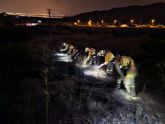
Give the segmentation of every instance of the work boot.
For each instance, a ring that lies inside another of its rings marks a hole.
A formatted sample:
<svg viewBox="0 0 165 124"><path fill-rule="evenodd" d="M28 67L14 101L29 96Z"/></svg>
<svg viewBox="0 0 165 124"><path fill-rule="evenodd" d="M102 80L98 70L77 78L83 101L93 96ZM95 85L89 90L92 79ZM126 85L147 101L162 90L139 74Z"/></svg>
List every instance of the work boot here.
<svg viewBox="0 0 165 124"><path fill-rule="evenodd" d="M108 76L112 76L113 74L113 70L107 70L107 74Z"/></svg>
<svg viewBox="0 0 165 124"><path fill-rule="evenodd" d="M136 93L134 92L127 92L129 96L130 95L132 97L136 97Z"/></svg>
<svg viewBox="0 0 165 124"><path fill-rule="evenodd" d="M115 88L120 89L121 88L121 84L122 80L120 77L117 81L117 87Z"/></svg>
<svg viewBox="0 0 165 124"><path fill-rule="evenodd" d="M132 97L136 97L136 93L134 92L132 93L131 94Z"/></svg>
<svg viewBox="0 0 165 124"><path fill-rule="evenodd" d="M126 90L127 94L133 97L136 97L135 87L130 87L129 91L127 88Z"/></svg>
<svg viewBox="0 0 165 124"><path fill-rule="evenodd" d="M136 95L135 88L133 86L130 91L130 96L135 97L136 97Z"/></svg>

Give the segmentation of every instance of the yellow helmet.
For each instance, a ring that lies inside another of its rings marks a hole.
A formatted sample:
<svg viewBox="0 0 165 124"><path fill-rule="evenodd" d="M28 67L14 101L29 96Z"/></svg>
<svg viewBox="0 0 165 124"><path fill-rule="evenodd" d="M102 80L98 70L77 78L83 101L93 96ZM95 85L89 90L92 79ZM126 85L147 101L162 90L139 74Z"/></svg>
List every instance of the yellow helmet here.
<svg viewBox="0 0 165 124"><path fill-rule="evenodd" d="M127 67L130 63L130 58L126 56L118 56L116 59L116 60L119 64L119 65L123 67Z"/></svg>
<svg viewBox="0 0 165 124"><path fill-rule="evenodd" d="M71 50L72 49L75 47L72 45L69 46Z"/></svg>
<svg viewBox="0 0 165 124"><path fill-rule="evenodd" d="M114 60L115 57L114 56L112 52L108 51L107 53L106 51L105 58L105 62L109 62L113 60Z"/></svg>
<svg viewBox="0 0 165 124"><path fill-rule="evenodd" d="M85 50L85 52L88 52L89 48L90 47L86 47Z"/></svg>
<svg viewBox="0 0 165 124"><path fill-rule="evenodd" d="M102 55L100 56L105 55L105 50L100 50L99 53L99 55Z"/></svg>

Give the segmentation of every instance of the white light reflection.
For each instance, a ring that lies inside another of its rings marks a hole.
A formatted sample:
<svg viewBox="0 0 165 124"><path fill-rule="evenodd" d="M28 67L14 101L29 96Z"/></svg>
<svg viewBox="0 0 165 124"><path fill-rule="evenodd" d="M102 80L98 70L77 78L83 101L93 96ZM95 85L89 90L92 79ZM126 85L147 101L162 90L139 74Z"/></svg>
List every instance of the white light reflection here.
<svg viewBox="0 0 165 124"><path fill-rule="evenodd" d="M72 62L73 60L72 61L72 57L73 56L62 53L57 53L53 55L56 57L56 61L63 62Z"/></svg>
<svg viewBox="0 0 165 124"><path fill-rule="evenodd" d="M55 53L54 55L59 57L63 56L61 57L66 56L67 56L67 54L61 53Z"/></svg>
<svg viewBox="0 0 165 124"><path fill-rule="evenodd" d="M89 67L86 71L85 69L84 72L85 75L94 77L99 78L101 79L106 77L106 72L103 70L98 68L98 66L94 66L90 68Z"/></svg>
<svg viewBox="0 0 165 124"><path fill-rule="evenodd" d="M121 99L119 98L124 99L130 101L141 101L141 97L133 97L125 92L126 91L121 90L117 90L117 88L114 92L114 96L116 96L116 98Z"/></svg>
<svg viewBox="0 0 165 124"><path fill-rule="evenodd" d="M80 63L76 63L76 67L84 69L91 67L91 65Z"/></svg>

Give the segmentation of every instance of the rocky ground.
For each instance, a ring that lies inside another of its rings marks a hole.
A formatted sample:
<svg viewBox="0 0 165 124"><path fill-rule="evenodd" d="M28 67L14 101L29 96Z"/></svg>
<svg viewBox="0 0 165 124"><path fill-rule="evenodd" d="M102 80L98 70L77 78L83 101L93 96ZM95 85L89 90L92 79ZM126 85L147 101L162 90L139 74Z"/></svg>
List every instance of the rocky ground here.
<svg viewBox="0 0 165 124"><path fill-rule="evenodd" d="M102 82L97 79L93 78L89 80L87 77L83 76L76 77L74 74L72 75L65 73L63 78L65 79L60 81L55 81L55 84L51 84L50 88L51 90L51 94L55 92L52 96L50 94L50 106L51 104L50 110L50 123L54 124L54 120L57 123L63 123L86 124L161 124L165 123L165 108L164 104L158 101L151 96L151 94L147 94L146 92L142 92L138 93L137 97L131 97L125 93L124 89L119 90L112 86L106 86L104 81ZM61 102L65 109L65 111L60 111L61 117L58 121L54 119L54 109L51 109L55 107L53 102L57 102L57 97L60 103ZM66 69L69 65L63 62L63 68L60 68L61 71L64 72L62 69ZM55 90L53 85L59 86L62 88L58 92ZM61 119L64 117L66 119ZM64 71L69 72L69 68L68 71Z"/></svg>
<svg viewBox="0 0 165 124"><path fill-rule="evenodd" d="M165 66L164 53L164 37L159 37L159 32L152 31L152 35L144 34L146 33L139 34L131 30L127 32L118 30L112 31L79 30L75 29L73 30L63 27L41 27L27 28L24 27L20 28L0 29L1 35L0 39L1 43L0 48L0 97L0 123L5 124L69 124L120 124L125 123L132 124L136 123L143 124L161 124L165 123L165 104L163 98L165 94L164 90L165 88L165 75L164 71ZM76 46L83 52L86 46L102 49L112 50L114 54L118 54L131 56L135 60L138 70L137 85L137 90L138 94L136 99L126 95L124 91L115 89L115 82L110 79L99 80L98 78L92 78L89 76L80 76L75 73L75 63L55 62L53 54L59 47L65 41L72 43ZM160 31L162 35L164 32Z"/></svg>

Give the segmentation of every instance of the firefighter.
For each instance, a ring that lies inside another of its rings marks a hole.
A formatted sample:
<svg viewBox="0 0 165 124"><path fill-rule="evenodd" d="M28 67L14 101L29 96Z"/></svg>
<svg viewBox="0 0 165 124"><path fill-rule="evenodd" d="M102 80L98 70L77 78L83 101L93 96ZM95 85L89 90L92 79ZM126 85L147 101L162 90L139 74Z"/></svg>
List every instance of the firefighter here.
<svg viewBox="0 0 165 124"><path fill-rule="evenodd" d="M85 49L85 53L87 53L87 56L83 62L83 65L86 65L88 63L90 65L94 64L95 63L96 55L95 57L96 51L94 48L90 48L86 47Z"/></svg>
<svg viewBox="0 0 165 124"><path fill-rule="evenodd" d="M133 96L136 96L135 85L135 79L137 74L136 67L134 60L130 57L126 56L118 56L116 59L115 67L120 77L118 79L117 84L117 88L119 88L120 90L122 81L123 82L125 89L126 87L126 91L129 95Z"/></svg>
<svg viewBox="0 0 165 124"><path fill-rule="evenodd" d="M60 49L60 51L65 53L69 55L70 55L72 51L74 48L74 46L70 44L66 43L63 43L64 49Z"/></svg>
<svg viewBox="0 0 165 124"><path fill-rule="evenodd" d="M101 68L106 66L106 73L109 75L111 75L113 71L115 57L112 52L103 50L100 50L98 53L99 56L103 56L104 58L104 63L101 64L101 66L100 64L98 68Z"/></svg>
<svg viewBox="0 0 165 124"><path fill-rule="evenodd" d="M72 55L72 53L75 47L73 45L69 45L67 53L68 55Z"/></svg>
<svg viewBox="0 0 165 124"><path fill-rule="evenodd" d="M65 52L66 54L69 47L69 44L67 43L63 43L63 47L65 48L61 49L60 48L60 52Z"/></svg>
<svg viewBox="0 0 165 124"><path fill-rule="evenodd" d="M103 62L104 64L105 56L104 58L104 53L103 52L105 51L101 50L97 53L96 60L96 65L98 65L98 66L102 64Z"/></svg>
<svg viewBox="0 0 165 124"><path fill-rule="evenodd" d="M71 54L74 60L77 60L79 55L79 50L75 48L72 50L72 54Z"/></svg>

